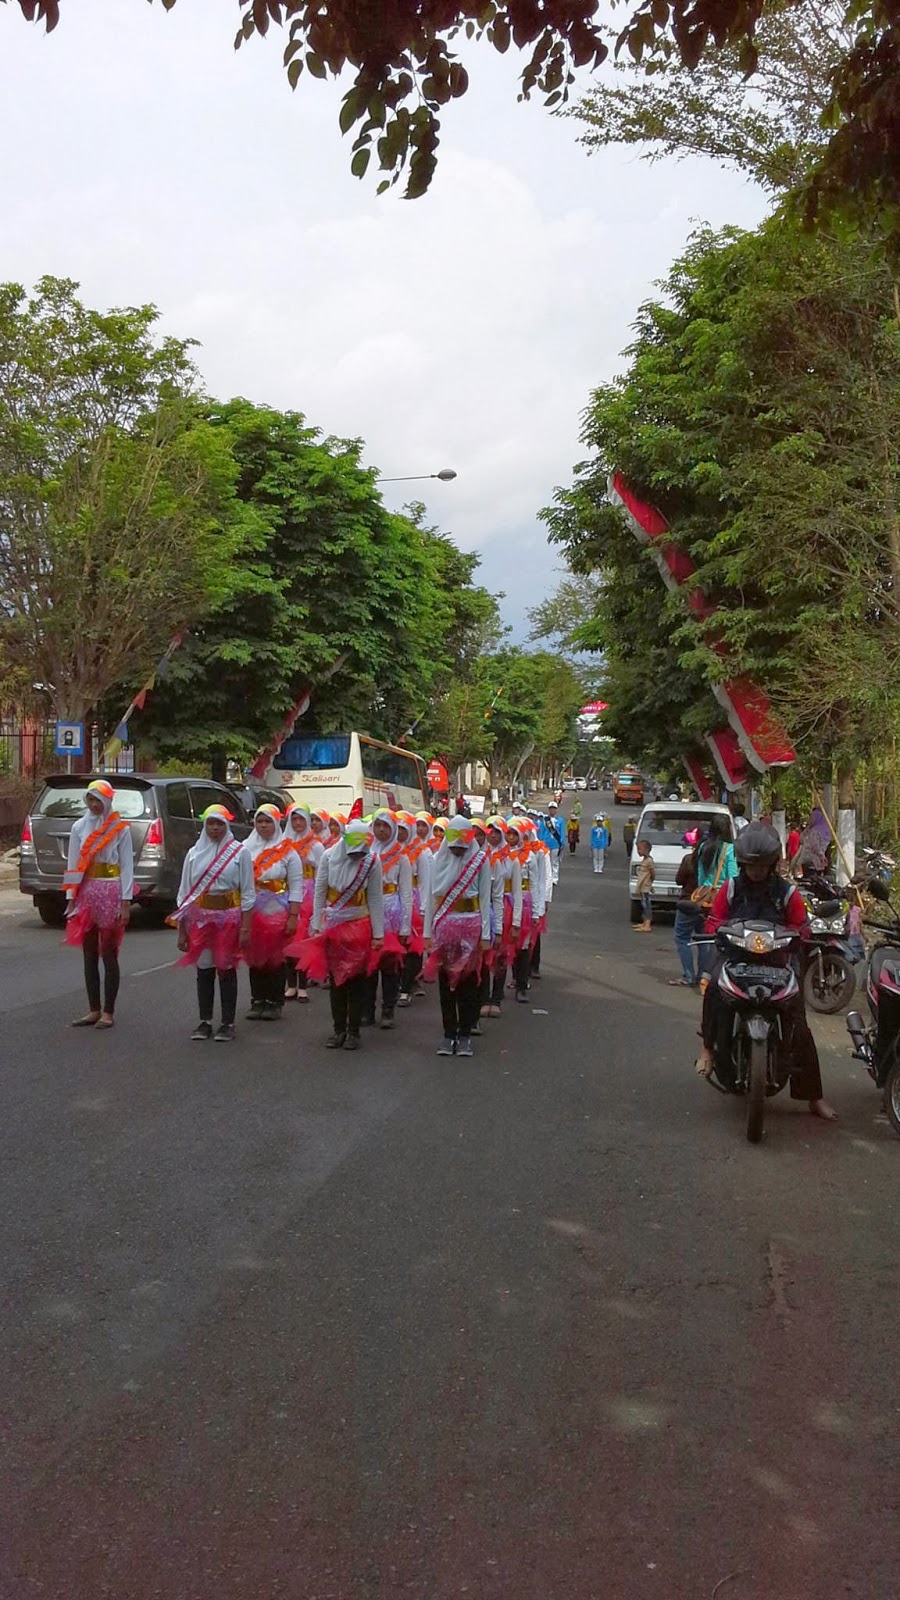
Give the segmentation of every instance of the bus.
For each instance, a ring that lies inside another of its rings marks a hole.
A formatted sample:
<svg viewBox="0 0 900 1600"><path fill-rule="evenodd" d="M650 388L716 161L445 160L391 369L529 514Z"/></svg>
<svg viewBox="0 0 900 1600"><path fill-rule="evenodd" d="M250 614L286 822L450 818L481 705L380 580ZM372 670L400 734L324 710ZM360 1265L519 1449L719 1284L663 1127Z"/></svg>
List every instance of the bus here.
<svg viewBox="0 0 900 1600"><path fill-rule="evenodd" d="M356 801L361 800L364 815L384 806L414 812L429 808L425 764L421 756L354 731L349 733L294 733L283 741L266 775L266 783L283 791L285 803L304 803L312 809L347 815Z"/></svg>

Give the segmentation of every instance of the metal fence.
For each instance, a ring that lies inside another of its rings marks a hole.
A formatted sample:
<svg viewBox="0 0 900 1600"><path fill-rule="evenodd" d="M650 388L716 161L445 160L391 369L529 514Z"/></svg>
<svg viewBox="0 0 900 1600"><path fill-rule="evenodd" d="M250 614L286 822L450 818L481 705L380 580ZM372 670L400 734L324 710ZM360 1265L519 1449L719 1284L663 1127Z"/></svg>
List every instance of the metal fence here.
<svg viewBox="0 0 900 1600"><path fill-rule="evenodd" d="M55 739L54 725L48 722L28 721L20 722L16 719L0 717L0 778L33 782L58 762L54 752Z"/></svg>

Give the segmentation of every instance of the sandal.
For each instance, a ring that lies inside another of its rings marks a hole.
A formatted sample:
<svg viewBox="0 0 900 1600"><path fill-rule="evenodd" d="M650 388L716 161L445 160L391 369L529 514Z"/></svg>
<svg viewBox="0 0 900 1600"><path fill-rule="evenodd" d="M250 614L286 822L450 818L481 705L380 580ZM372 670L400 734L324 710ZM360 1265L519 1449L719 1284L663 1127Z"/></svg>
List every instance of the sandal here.
<svg viewBox="0 0 900 1600"><path fill-rule="evenodd" d="M113 1029L114 1025L114 1019L110 1018L105 1018L101 1016L100 1020L95 1025L97 1031Z"/></svg>
<svg viewBox="0 0 900 1600"><path fill-rule="evenodd" d="M668 986L681 987L694 987L694 985L687 980L680 978L666 980L668 985Z"/></svg>
<svg viewBox="0 0 900 1600"><path fill-rule="evenodd" d="M702 1056L698 1056L695 1060L694 1066L696 1074L705 1078L710 1078L714 1069L713 1063L707 1063Z"/></svg>
<svg viewBox="0 0 900 1600"><path fill-rule="evenodd" d="M100 1021L100 1015L89 1014L73 1021L70 1026L74 1028L91 1027L95 1027L99 1025Z"/></svg>

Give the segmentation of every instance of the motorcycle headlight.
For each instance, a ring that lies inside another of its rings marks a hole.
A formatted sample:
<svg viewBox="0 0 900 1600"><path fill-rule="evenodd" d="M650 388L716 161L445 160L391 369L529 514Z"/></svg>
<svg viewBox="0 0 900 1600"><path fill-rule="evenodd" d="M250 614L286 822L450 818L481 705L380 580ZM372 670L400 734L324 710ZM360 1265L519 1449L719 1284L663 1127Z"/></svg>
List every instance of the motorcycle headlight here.
<svg viewBox="0 0 900 1600"><path fill-rule="evenodd" d="M841 916L832 919L829 925L829 930L835 933L843 933L845 926L845 918Z"/></svg>
<svg viewBox="0 0 900 1600"><path fill-rule="evenodd" d="M743 947L749 952L755 954L766 954L771 952L774 948L775 943L774 934L767 930L756 930L746 934Z"/></svg>
<svg viewBox="0 0 900 1600"><path fill-rule="evenodd" d="M824 920L820 918L813 918L810 922L810 928L812 932L819 933L829 931L829 924Z"/></svg>

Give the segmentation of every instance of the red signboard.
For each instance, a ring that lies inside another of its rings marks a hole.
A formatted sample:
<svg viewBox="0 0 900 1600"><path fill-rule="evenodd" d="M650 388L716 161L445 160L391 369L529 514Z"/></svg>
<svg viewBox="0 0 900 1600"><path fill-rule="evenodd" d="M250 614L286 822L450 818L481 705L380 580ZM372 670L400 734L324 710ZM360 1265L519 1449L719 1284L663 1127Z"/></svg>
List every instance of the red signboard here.
<svg viewBox="0 0 900 1600"><path fill-rule="evenodd" d="M594 716L600 714L610 707L608 703L597 700L588 703L580 708L580 715L585 716Z"/></svg>
<svg viewBox="0 0 900 1600"><path fill-rule="evenodd" d="M427 767L426 775L429 786L434 792L445 793L449 792L449 776L446 768L441 762L434 760Z"/></svg>

